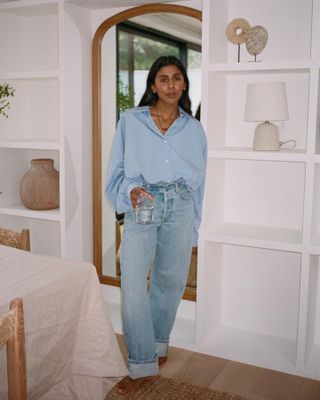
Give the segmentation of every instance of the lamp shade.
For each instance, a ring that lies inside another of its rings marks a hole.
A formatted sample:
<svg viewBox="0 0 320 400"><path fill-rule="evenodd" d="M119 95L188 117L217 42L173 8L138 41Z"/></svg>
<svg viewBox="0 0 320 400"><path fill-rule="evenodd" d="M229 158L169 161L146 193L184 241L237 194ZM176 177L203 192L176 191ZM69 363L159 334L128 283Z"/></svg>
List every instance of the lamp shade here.
<svg viewBox="0 0 320 400"><path fill-rule="evenodd" d="M288 120L289 117L285 82L254 82L247 85L244 121L283 121Z"/></svg>

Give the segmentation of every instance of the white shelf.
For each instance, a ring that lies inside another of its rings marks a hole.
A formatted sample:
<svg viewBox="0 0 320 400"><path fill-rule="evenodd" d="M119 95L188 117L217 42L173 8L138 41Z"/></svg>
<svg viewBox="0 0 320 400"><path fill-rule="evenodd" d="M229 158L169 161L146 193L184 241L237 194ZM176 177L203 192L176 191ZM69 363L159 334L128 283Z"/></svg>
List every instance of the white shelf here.
<svg viewBox="0 0 320 400"><path fill-rule="evenodd" d="M202 291L199 295L199 304L197 312L200 327L197 331L197 345L205 352L213 355L246 363L287 371L295 371L297 364L297 331L299 312L299 288L301 272L301 253L278 251L274 249L256 248L242 245L211 243L206 242L201 255L204 259L198 280Z"/></svg>
<svg viewBox="0 0 320 400"><path fill-rule="evenodd" d="M3 42L0 75L8 79L16 77L19 79L29 79L28 70L31 77L36 78L56 74L55 70L59 69L59 31L58 15L59 1L45 0L24 0L3 3L0 3L0 29L1 37L7 38ZM39 74L33 72L39 70ZM25 76L23 70L27 73Z"/></svg>
<svg viewBox="0 0 320 400"><path fill-rule="evenodd" d="M9 1L0 3L0 11L6 11L10 12L29 17L32 16L38 16L44 13L44 14L56 12L58 3L58 0L33 0L32 3L28 0L20 0L18 1Z"/></svg>
<svg viewBox="0 0 320 400"><path fill-rule="evenodd" d="M290 149L282 149L276 152L274 151L266 152L268 151L256 151L251 148L231 147L220 148L222 149L208 150L208 158L227 159L249 160L264 161L276 161L299 162L306 162L307 158L306 152L302 150Z"/></svg>
<svg viewBox="0 0 320 400"><path fill-rule="evenodd" d="M59 78L34 79L21 79L10 81L10 84L15 90L14 96L10 100L10 109L8 112L9 118L2 118L0 121L1 141L10 141L13 139L21 141L30 140L37 140L38 142L53 141L58 141L60 133L59 118Z"/></svg>
<svg viewBox="0 0 320 400"><path fill-rule="evenodd" d="M253 247L277 250L285 251L302 252L302 231L298 230L259 226L241 224L229 223L224 223L212 230L208 230L205 235L205 240L207 241Z"/></svg>
<svg viewBox="0 0 320 400"><path fill-rule="evenodd" d="M54 140L42 140L44 141L37 140L33 140L29 139L31 140L0 140L0 150L1 148L8 149L25 149L46 150L58 150L60 149L60 145L58 141Z"/></svg>
<svg viewBox="0 0 320 400"><path fill-rule="evenodd" d="M296 373L296 340L255 333L227 327L220 327L206 343L200 344L200 350L208 354L266 368L292 373Z"/></svg>
<svg viewBox="0 0 320 400"><path fill-rule="evenodd" d="M269 248L296 251L300 252L302 248L302 230L305 178L305 163L276 161L270 162L262 160L213 159L208 160L206 187L206 202L208 206L204 208L203 226L206 240Z"/></svg>
<svg viewBox="0 0 320 400"><path fill-rule="evenodd" d="M277 62L281 60L292 61L302 61L310 59L311 47L311 26L314 8L312 0L304 0L293 2L288 0L265 2L257 2L253 0L225 0L222 4L220 0L210 0L204 4L204 9L206 13L204 20L204 27L206 28L205 37L208 43L204 46L207 57L210 63L225 63L229 61L237 61L237 46L229 42L225 35L225 30L228 25L233 19L241 17L247 20L251 26L260 25L266 28L268 32L269 38L266 46L262 53L258 55L258 61L261 60L271 62ZM253 56L248 54L243 43L240 50L240 62L245 64L247 60L253 60Z"/></svg>
<svg viewBox="0 0 320 400"><path fill-rule="evenodd" d="M267 71L280 71L284 72L297 71L305 71L309 70L312 66L317 67L318 65L310 60L298 60L300 61L278 62L253 62L231 63L216 63L208 65L208 71L217 72L244 72Z"/></svg>
<svg viewBox="0 0 320 400"><path fill-rule="evenodd" d="M31 250L43 254L61 255L64 225L63 214L60 209L48 210L29 210L20 203L19 187L22 177L30 166L30 160L34 158L53 158L57 169L61 170L62 177L64 169L62 161L62 125L61 121L62 93L61 78L65 72L61 69L62 63L63 25L62 20L63 0L20 0L0 2L0 30L1 36L6 38L2 50L2 60L0 68L0 81L9 83L15 90L14 96L10 100L9 118L1 118L0 123L0 146L2 171L1 178L1 201L0 212L2 225L14 228L29 227L31 232Z"/></svg>
<svg viewBox="0 0 320 400"><path fill-rule="evenodd" d="M48 79L59 78L60 74L59 70L32 70L31 71L27 71L5 72L0 72L0 80L20 80L39 79Z"/></svg>
<svg viewBox="0 0 320 400"><path fill-rule="evenodd" d="M252 147L255 129L258 123L244 121L244 111L246 100L247 85L254 82L271 82L276 81L285 82L287 91L289 114L289 120L275 123L279 129L279 135L280 141L295 140L296 144L295 150L305 152L307 144L309 101L310 71L307 69L297 69L288 71L284 69L270 70L252 70L228 69L230 70L208 71L206 86L211 87L207 94L209 107L202 112L204 117L209 149L238 148L248 148ZM288 149L291 145L285 145Z"/></svg>
<svg viewBox="0 0 320 400"><path fill-rule="evenodd" d="M59 222L61 220L60 211L59 209L47 210L30 210L26 208L21 204L15 204L11 205L5 206L0 206L0 214L16 216L37 219Z"/></svg>

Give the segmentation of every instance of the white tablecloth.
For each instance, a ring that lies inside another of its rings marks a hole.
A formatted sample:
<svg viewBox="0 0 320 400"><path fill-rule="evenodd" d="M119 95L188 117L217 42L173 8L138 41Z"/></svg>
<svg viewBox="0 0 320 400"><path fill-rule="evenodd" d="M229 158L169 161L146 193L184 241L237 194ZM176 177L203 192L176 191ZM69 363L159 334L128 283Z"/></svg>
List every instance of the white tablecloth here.
<svg viewBox="0 0 320 400"><path fill-rule="evenodd" d="M90 263L74 262L54 257L35 255L31 253L3 246L0 246L0 313L7 312L10 300L16 297L22 297L24 302L27 368L28 399L55 400L73 399L90 400L102 400L109 389L116 383L120 376L126 375L127 371L112 327L95 268ZM0 399L6 399L6 381L5 352L3 348L0 352Z"/></svg>

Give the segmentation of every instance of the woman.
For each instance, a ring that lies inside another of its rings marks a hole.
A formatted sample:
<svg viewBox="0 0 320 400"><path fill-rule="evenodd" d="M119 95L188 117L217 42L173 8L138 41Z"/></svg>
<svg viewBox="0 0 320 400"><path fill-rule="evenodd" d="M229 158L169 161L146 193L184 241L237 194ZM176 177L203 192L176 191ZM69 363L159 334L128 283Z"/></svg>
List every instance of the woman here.
<svg viewBox="0 0 320 400"><path fill-rule="evenodd" d="M121 287L123 331L128 352L129 376L118 383L118 392L124 394L134 390L146 380L156 376L160 367L166 362L169 339L179 303L184 292L190 261L192 246L197 246L197 234L200 223L205 174L207 148L205 135L201 124L191 116L189 93L189 81L183 64L174 56L162 56L155 61L150 70L147 79L147 87L138 107L128 110L121 115L114 140L106 186L106 193L118 213L125 212L125 217L121 256ZM140 198L145 197L154 203L154 218L152 223L145 225L136 223L134 212ZM152 262L149 292L147 286L147 274Z"/></svg>

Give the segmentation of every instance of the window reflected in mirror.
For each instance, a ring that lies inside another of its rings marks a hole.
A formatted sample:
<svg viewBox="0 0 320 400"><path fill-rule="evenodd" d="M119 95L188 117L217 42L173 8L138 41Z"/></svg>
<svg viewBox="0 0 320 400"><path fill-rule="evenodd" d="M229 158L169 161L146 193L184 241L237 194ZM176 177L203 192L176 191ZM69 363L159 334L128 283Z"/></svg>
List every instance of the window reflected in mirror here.
<svg viewBox="0 0 320 400"><path fill-rule="evenodd" d="M117 41L116 49L117 53L117 116L126 109L132 107L137 106L145 90L147 76L150 68L154 61L162 55L173 55L182 60L187 69L188 75L190 82L190 98L194 115L200 102L201 74L201 45L170 35L163 32L128 21L117 25L117 29L116 33Z"/></svg>

